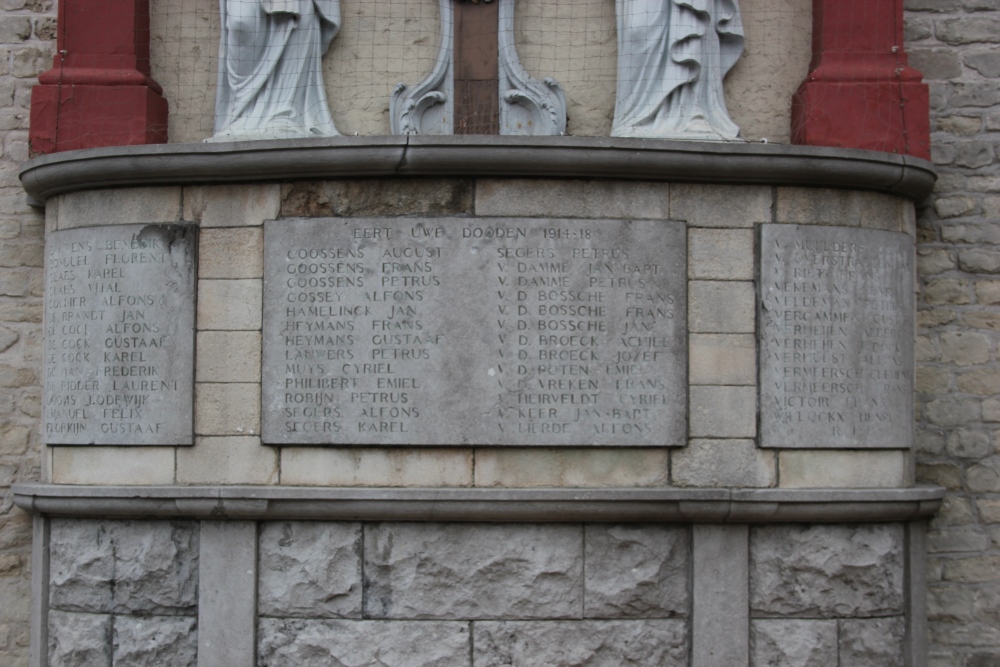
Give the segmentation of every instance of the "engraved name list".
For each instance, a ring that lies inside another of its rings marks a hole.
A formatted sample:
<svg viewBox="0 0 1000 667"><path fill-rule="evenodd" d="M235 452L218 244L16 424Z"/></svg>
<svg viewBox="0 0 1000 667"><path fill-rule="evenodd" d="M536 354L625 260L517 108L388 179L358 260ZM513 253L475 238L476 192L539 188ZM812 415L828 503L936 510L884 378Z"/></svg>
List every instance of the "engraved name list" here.
<svg viewBox="0 0 1000 667"><path fill-rule="evenodd" d="M265 227L264 440L270 444L353 444L680 445L684 444L686 355L683 227L675 223L505 219L486 222L461 219L303 219L268 222Z"/></svg>

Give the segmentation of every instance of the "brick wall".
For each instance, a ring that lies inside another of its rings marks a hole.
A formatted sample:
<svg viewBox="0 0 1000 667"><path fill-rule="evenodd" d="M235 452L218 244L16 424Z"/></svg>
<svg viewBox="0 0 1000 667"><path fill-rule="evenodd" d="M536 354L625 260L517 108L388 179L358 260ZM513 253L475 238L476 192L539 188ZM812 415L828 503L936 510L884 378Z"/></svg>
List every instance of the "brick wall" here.
<svg viewBox="0 0 1000 667"><path fill-rule="evenodd" d="M30 593L31 520L27 514L12 506L11 483L39 478L37 419L40 415L40 394L43 238L44 216L28 206L17 176L19 165L29 158L28 133L30 93L38 74L51 66L55 35L55 4L50 0L0 0L0 193L0 663L14 666L27 664Z"/></svg>
<svg viewBox="0 0 1000 667"><path fill-rule="evenodd" d="M918 368L918 479L947 486L951 490L929 536L929 601L931 666L936 667L985 667L1000 664L1000 370L997 347L1000 313L1000 110L1000 5L997 0L906 0L906 37L912 64L922 71L931 88L932 154L941 176L934 193L918 210L918 254L919 281L917 358Z"/></svg>

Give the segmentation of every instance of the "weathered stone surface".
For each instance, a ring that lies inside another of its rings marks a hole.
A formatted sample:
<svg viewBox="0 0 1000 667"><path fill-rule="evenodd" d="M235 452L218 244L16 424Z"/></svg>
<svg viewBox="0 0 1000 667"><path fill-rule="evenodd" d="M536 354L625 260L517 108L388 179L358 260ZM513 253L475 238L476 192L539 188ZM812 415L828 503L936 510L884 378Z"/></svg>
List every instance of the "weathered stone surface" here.
<svg viewBox="0 0 1000 667"><path fill-rule="evenodd" d="M592 449L572 448L480 448L475 451L475 485L481 487L655 487L669 485L668 477L670 450L665 448L621 448Z"/></svg>
<svg viewBox="0 0 1000 667"><path fill-rule="evenodd" d="M278 217L280 198L280 185L276 183L268 184L249 184L194 186L184 188L184 219L199 222L201 227L223 227L260 225L264 220Z"/></svg>
<svg viewBox="0 0 1000 667"><path fill-rule="evenodd" d="M64 230L76 227L91 227L101 225L125 225L139 223L167 223L179 220L181 208L181 189L177 187L138 187L80 191L63 195L60 199L59 214L59 228Z"/></svg>
<svg viewBox="0 0 1000 667"><path fill-rule="evenodd" d="M533 525L437 524L382 523L366 525L364 538L365 614L367 618L475 619L484 618L578 618L582 615L583 592L582 531L581 526L540 524Z"/></svg>
<svg viewBox="0 0 1000 667"><path fill-rule="evenodd" d="M554 667L570 667L577 665L600 667L619 667L623 665L642 665L662 667L681 667L687 665L688 655L687 622L682 620L635 620L629 621L536 622L500 621L482 621L473 624L473 664L477 667L500 667L508 665L550 665Z"/></svg>
<svg viewBox="0 0 1000 667"><path fill-rule="evenodd" d="M690 439L688 447L672 451L671 457L671 479L675 485L689 487L768 487L775 484L775 451L759 449L753 439Z"/></svg>
<svg viewBox="0 0 1000 667"><path fill-rule="evenodd" d="M116 523L112 529L115 553L114 604L112 610L117 613L132 612L159 614L193 613L197 603L198 573L198 522L177 521L168 522L124 521Z"/></svg>
<svg viewBox="0 0 1000 667"><path fill-rule="evenodd" d="M830 620L757 619L751 621L750 647L751 667L832 667L838 664L838 633L837 621Z"/></svg>
<svg viewBox="0 0 1000 667"><path fill-rule="evenodd" d="M281 217L316 217L323 216L346 217L354 216L441 215L471 214L473 207L473 181L466 179L424 179L400 178L396 179L364 179L291 183L281 186Z"/></svg>
<svg viewBox="0 0 1000 667"><path fill-rule="evenodd" d="M44 436L46 444L97 445L192 445L192 359L194 352L195 270L196 251L194 227L175 225L121 225L84 228L50 233L47 241L45 374L52 380L44 385Z"/></svg>
<svg viewBox="0 0 1000 667"><path fill-rule="evenodd" d="M839 644L840 664L855 667L904 667L905 618L900 617L853 619L844 619L840 621L840 639Z"/></svg>
<svg viewBox="0 0 1000 667"><path fill-rule="evenodd" d="M196 619L192 617L137 616L115 616L113 624L114 666L133 667L197 667L197 642Z"/></svg>
<svg viewBox="0 0 1000 667"><path fill-rule="evenodd" d="M130 448L92 446L88 447L55 447L50 449L52 460L52 482L67 484L170 484L174 482L175 453L172 448L134 447Z"/></svg>
<svg viewBox="0 0 1000 667"><path fill-rule="evenodd" d="M754 276L754 238L752 230L734 229L688 229L688 276L692 279L752 280Z"/></svg>
<svg viewBox="0 0 1000 667"><path fill-rule="evenodd" d="M102 521L97 520L53 520L51 532L50 580L50 603L53 608L72 611L130 613L182 614L193 613L196 605L197 583L197 524L193 522Z"/></svg>
<svg viewBox="0 0 1000 667"><path fill-rule="evenodd" d="M112 667L112 616L104 614L76 613L50 610L48 617L48 648L49 664L61 667Z"/></svg>
<svg viewBox="0 0 1000 667"><path fill-rule="evenodd" d="M284 447L280 449L281 465L281 481L283 485L412 487L473 486L473 450L469 448L416 448L342 447ZM479 470L477 466L477 482Z"/></svg>
<svg viewBox="0 0 1000 667"><path fill-rule="evenodd" d="M51 523L50 544L50 604L52 608L96 612L109 611L112 605L112 583L114 575L114 557L110 521L53 519Z"/></svg>
<svg viewBox="0 0 1000 667"><path fill-rule="evenodd" d="M665 220L669 218L669 184L599 180L503 179L479 179L475 189L475 211L478 216L516 216L539 217L645 219Z"/></svg>
<svg viewBox="0 0 1000 667"><path fill-rule="evenodd" d="M686 527L651 525L616 525L590 524L584 528L584 583L585 599L584 616L590 618L658 618L689 615L690 543L689 531Z"/></svg>
<svg viewBox="0 0 1000 667"><path fill-rule="evenodd" d="M200 279L226 279L261 278L263 274L263 231L259 226L249 228L210 228L201 230L199 240L199 267L198 274Z"/></svg>
<svg viewBox="0 0 1000 667"><path fill-rule="evenodd" d="M646 220L629 221L492 218L487 221L456 218L309 218L265 222L264 334L262 403L265 444L461 445L578 446L682 446L686 435L686 393L667 390L683 386L686 375L685 230L680 223ZM650 390L640 403L632 390L641 382Z"/></svg>
<svg viewBox="0 0 1000 667"><path fill-rule="evenodd" d="M751 609L757 614L788 617L807 615L821 618L866 616L901 612L903 603L903 529L900 524L850 526L832 525L803 526L797 525L762 526L751 529L750 584Z"/></svg>
<svg viewBox="0 0 1000 667"><path fill-rule="evenodd" d="M762 278L759 315L760 421L760 446L788 448L907 448L913 437L913 358L912 239L907 235L877 230L846 230L842 228L777 225L763 225L761 232L761 270ZM854 271L858 265L870 266L870 271Z"/></svg>
<svg viewBox="0 0 1000 667"><path fill-rule="evenodd" d="M756 223L770 222L772 217L772 187L758 186L676 183L671 185L670 192L671 219L685 220L690 227L751 227Z"/></svg>
<svg viewBox="0 0 1000 667"><path fill-rule="evenodd" d="M754 304L755 300L753 283L749 281L698 281L689 281L689 328L690 332L711 333L754 333L755 327Z"/></svg>
<svg viewBox="0 0 1000 667"><path fill-rule="evenodd" d="M470 635L468 622L419 621L306 620L262 618L259 623L258 642L258 667L330 667L336 665L359 667L405 666L410 667L448 667L468 664Z"/></svg>
<svg viewBox="0 0 1000 667"><path fill-rule="evenodd" d="M258 572L258 612L265 616L327 618L360 618L362 609L361 524L328 522L267 522L261 532L258 544L259 559Z"/></svg>

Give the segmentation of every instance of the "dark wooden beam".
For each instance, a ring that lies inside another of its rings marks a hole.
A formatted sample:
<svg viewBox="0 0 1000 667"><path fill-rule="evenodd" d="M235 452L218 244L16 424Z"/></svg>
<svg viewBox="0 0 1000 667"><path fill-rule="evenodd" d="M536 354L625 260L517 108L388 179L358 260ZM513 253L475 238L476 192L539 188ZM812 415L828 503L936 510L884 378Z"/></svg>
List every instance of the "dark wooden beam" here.
<svg viewBox="0 0 1000 667"><path fill-rule="evenodd" d="M454 7L455 30L454 35L454 134L499 134L498 35L499 0L475 3L464 0L456 0Z"/></svg>

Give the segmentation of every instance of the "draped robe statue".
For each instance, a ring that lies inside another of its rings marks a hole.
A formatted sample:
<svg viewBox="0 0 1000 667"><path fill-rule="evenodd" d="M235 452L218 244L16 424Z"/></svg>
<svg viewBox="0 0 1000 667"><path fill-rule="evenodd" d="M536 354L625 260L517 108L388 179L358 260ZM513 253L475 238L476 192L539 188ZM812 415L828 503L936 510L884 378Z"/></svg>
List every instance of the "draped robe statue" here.
<svg viewBox="0 0 1000 667"><path fill-rule="evenodd" d="M329 111L322 78L322 60L341 24L339 0L220 0L222 27L214 136L209 141L228 141L326 136L338 135Z"/></svg>
<svg viewBox="0 0 1000 667"><path fill-rule="evenodd" d="M743 52L743 31L737 0L616 0L618 39L618 73L616 103L612 136L706 140L735 140L739 138L739 128L729 118L721 82Z"/></svg>

